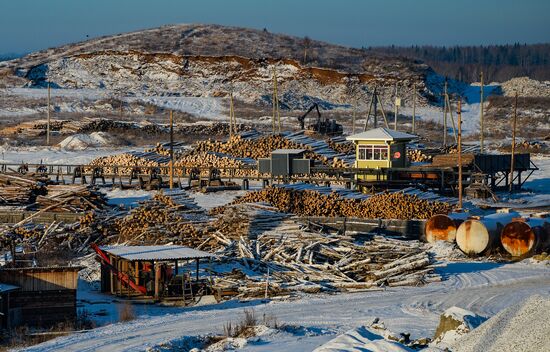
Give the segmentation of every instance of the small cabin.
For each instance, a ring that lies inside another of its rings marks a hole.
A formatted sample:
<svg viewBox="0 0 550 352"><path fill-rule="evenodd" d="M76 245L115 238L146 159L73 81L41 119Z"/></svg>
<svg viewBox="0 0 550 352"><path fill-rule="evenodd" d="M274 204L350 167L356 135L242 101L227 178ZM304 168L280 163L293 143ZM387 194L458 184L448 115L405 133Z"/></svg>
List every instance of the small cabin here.
<svg viewBox="0 0 550 352"><path fill-rule="evenodd" d="M207 277L200 275L200 260L209 260L215 256L209 253L187 247L174 245L138 246L114 246L94 247L101 262L101 291L115 295L134 299L175 300L182 300L185 304L193 302L198 297L211 293Z"/></svg>
<svg viewBox="0 0 550 352"><path fill-rule="evenodd" d="M406 133L388 129L389 128L377 128L349 136L346 139L353 142L356 147L356 155L355 168L362 168L377 169L384 168L396 168L407 167L409 164L407 157L407 143L417 138L417 136Z"/></svg>
<svg viewBox="0 0 550 352"><path fill-rule="evenodd" d="M78 273L83 267L20 267L15 268L0 268L0 281L3 287L17 287L16 291L10 289L9 296L2 295L2 307L8 311L8 321L1 322L5 326L14 326L22 324L32 326L50 326L57 323L74 321L77 315L76 304L76 299L78 279Z"/></svg>

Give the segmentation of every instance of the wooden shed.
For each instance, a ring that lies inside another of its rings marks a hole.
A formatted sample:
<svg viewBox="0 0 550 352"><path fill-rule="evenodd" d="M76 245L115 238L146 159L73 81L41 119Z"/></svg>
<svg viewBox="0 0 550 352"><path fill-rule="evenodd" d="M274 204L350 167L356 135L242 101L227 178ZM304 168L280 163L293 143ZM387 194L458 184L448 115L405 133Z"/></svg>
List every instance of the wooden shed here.
<svg viewBox="0 0 550 352"><path fill-rule="evenodd" d="M93 245L101 261L101 291L130 298L152 298L156 300L165 299L183 300L185 304L193 302L196 297L210 293L210 286L207 280L199 276L201 259L208 259L216 257L209 253L187 247L174 245L140 246L106 246L100 248Z"/></svg>
<svg viewBox="0 0 550 352"><path fill-rule="evenodd" d="M19 287L3 283L0 283L0 330L5 329L9 329L14 326L18 323L17 319L18 315L16 310L10 307L10 295L15 291L19 290Z"/></svg>
<svg viewBox="0 0 550 352"><path fill-rule="evenodd" d="M20 287L17 291L11 293L9 299L10 309L15 309L19 311L20 316L18 320L23 324L34 326L45 326L59 322L72 321L76 318L76 299L78 279L78 273L83 267L26 267L24 268L6 268L0 269L0 282Z"/></svg>

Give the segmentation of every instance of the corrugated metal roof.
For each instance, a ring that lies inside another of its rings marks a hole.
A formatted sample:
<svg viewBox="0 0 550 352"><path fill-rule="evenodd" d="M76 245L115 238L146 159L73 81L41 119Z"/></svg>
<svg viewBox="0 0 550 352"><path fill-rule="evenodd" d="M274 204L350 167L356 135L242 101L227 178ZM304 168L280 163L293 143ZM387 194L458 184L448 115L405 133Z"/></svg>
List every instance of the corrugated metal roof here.
<svg viewBox="0 0 550 352"><path fill-rule="evenodd" d="M388 129L386 128L376 128L371 130L349 136L345 139L353 141L356 140L411 140L417 138L417 136L406 133Z"/></svg>
<svg viewBox="0 0 550 352"><path fill-rule="evenodd" d="M5 293L19 289L19 287L17 286L1 283L0 284L0 293Z"/></svg>
<svg viewBox="0 0 550 352"><path fill-rule="evenodd" d="M159 245L155 246L104 246L99 248L104 251L127 260L167 260L190 259L210 258L215 256L207 252L193 249L188 247L172 245L164 246Z"/></svg>
<svg viewBox="0 0 550 352"><path fill-rule="evenodd" d="M302 153L306 151L305 149L277 149L270 152L273 154L297 154Z"/></svg>

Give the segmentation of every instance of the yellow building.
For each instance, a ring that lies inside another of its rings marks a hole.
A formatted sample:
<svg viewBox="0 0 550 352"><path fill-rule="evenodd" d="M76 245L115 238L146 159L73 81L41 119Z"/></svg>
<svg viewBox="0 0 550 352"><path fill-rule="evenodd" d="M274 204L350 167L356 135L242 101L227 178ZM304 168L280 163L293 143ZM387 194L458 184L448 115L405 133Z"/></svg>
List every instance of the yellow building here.
<svg viewBox="0 0 550 352"><path fill-rule="evenodd" d="M407 143L417 138L417 136L385 128L377 128L349 136L346 139L353 142L356 146L356 156L355 167L372 169L405 167L409 165L407 158ZM366 177L368 179L376 179L375 175Z"/></svg>

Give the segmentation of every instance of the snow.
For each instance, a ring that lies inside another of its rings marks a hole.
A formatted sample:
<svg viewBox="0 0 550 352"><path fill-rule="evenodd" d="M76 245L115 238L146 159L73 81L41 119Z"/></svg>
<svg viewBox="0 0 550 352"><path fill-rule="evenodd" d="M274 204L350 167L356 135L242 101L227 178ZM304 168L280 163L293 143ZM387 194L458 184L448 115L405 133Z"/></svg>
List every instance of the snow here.
<svg viewBox="0 0 550 352"><path fill-rule="evenodd" d="M306 350L313 350L312 341L318 346L335 337L334 332L343 333L379 316L391 331L410 332L412 338L432 336L441 313L449 307L458 306L484 316L490 316L534 294L548 295L550 290L550 273L546 266L534 265L524 262L511 264L493 263L465 262L461 263L450 263L444 268L437 269L446 280L420 287L389 288L382 292L365 292L350 294L305 296L293 301L229 301L215 305L185 308L170 308L155 306L136 306L138 317L135 321L104 326L87 333L63 337L29 348L28 351L85 351L98 350L121 351L138 350L179 339L185 336L196 336L222 332L223 324L238 317L244 308L254 308L257 316L265 314L273 316L280 322L289 326L299 326L311 329L323 329L327 333L313 337L289 335L280 341L276 339L265 345L247 346L247 350L282 350L280 346L285 346L285 350L304 350L301 346L307 346ZM82 294L79 289L79 298L88 297L91 301L112 300L109 296L89 291ZM116 312L111 311L107 317L101 317L104 322L116 320ZM113 305L91 305L86 306L114 310Z"/></svg>
<svg viewBox="0 0 550 352"><path fill-rule="evenodd" d="M96 101L112 98L117 98L129 103L138 102L144 104L151 104L163 108L181 112L185 112L200 117L215 120L226 119L227 104L222 98L208 97L175 97L146 94L135 94L132 96L121 96L122 94L116 92L103 89L91 89L87 88L79 89L69 89L51 89L51 96L57 112L92 112L95 110L112 110L113 106L98 105ZM4 95L44 101L44 106L33 108L20 107L14 108L4 107L0 109L0 116L19 116L30 115L47 111L45 107L47 96L47 89L41 88L8 88L3 90ZM55 102L55 98L64 98L70 102ZM83 103L88 101L88 105Z"/></svg>
<svg viewBox="0 0 550 352"><path fill-rule="evenodd" d="M86 164L98 157L127 152L131 150L127 147L115 148L89 148L83 151L64 150L58 147L13 147L4 145L0 147L1 158L0 163L39 163L41 162L51 164Z"/></svg>
<svg viewBox="0 0 550 352"><path fill-rule="evenodd" d="M118 144L119 139L115 138L106 132L94 132L90 134L75 134L66 138L59 143L59 147L66 150L84 150L89 148L93 148L110 146Z"/></svg>
<svg viewBox="0 0 550 352"><path fill-rule="evenodd" d="M550 351L550 339L549 335L550 327L550 296L541 296L535 295L522 302L515 304L499 313L465 336L457 341L453 346L453 350L457 352L483 351L487 352L508 351Z"/></svg>
<svg viewBox="0 0 550 352"><path fill-rule="evenodd" d="M314 350L314 352L350 352L361 351L384 352L394 352L413 351L413 350L399 343L385 340L384 337L364 326L350 330L332 340L320 347Z"/></svg>

